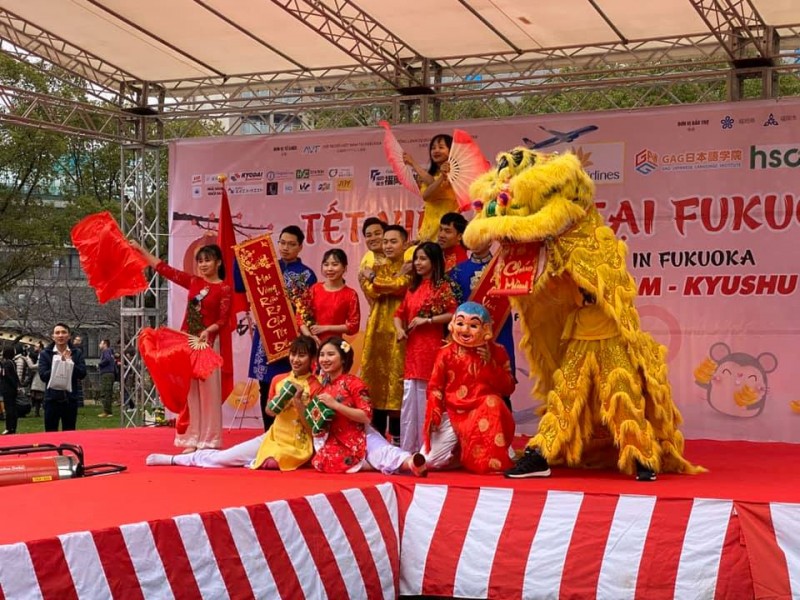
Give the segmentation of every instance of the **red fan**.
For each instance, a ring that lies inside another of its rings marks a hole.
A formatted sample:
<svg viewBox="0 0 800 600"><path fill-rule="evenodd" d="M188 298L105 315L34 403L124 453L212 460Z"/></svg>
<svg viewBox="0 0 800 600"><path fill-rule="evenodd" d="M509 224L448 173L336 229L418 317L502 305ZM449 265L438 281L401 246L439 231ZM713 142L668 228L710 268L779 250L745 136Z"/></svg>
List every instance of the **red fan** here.
<svg viewBox="0 0 800 600"><path fill-rule="evenodd" d="M464 211L470 208L471 204L469 193L469 187L478 177L488 171L491 167L490 163L483 155L478 145L466 131L455 129L453 135L453 141L449 156L450 169L448 178L455 193L458 201L460 210Z"/></svg>
<svg viewBox="0 0 800 600"><path fill-rule="evenodd" d="M405 188L417 195L420 195L420 189L415 177L414 169L409 165L404 162L403 157L404 151L391 130L389 123L381 120L378 124L385 129L383 144L384 151L388 161L399 181Z"/></svg>
<svg viewBox="0 0 800 600"><path fill-rule="evenodd" d="M190 357L192 368L192 374L194 378L205 380L217 369L222 367L224 363L222 356L215 351L208 343L193 335L188 335L189 345L191 350Z"/></svg>
<svg viewBox="0 0 800 600"><path fill-rule="evenodd" d="M140 353L158 391L164 406L172 412L180 414L175 427L179 433L184 433L188 425L187 397L192 379L206 379L212 372L223 365L222 357L206 343L200 341L197 337L166 327L156 329L144 328L139 335L138 344Z"/></svg>
<svg viewBox="0 0 800 600"><path fill-rule="evenodd" d="M143 256L131 246L120 230L117 223L109 212L105 211L87 216L74 226L71 231L72 241L79 253L81 265L87 277L88 282L94 289L100 304L124 296L138 293L147 289L148 284L143 272L147 264Z"/></svg>
<svg viewBox="0 0 800 600"><path fill-rule="evenodd" d="M192 376L192 369L187 335L182 332L163 327L156 329L147 327L140 332L138 340L139 351L158 391L162 402L171 412L180 413L185 407Z"/></svg>

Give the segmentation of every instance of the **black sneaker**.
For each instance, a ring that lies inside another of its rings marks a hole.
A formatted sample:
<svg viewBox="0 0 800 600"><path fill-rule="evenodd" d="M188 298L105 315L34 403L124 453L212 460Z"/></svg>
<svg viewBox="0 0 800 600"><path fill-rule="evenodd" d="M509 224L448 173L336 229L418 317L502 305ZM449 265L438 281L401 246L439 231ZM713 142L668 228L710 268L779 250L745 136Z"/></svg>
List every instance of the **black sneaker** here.
<svg viewBox="0 0 800 600"><path fill-rule="evenodd" d="M551 473L549 466L545 458L531 448L526 448L523 455L512 468L504 472L505 477L510 478L548 477Z"/></svg>
<svg viewBox="0 0 800 600"><path fill-rule="evenodd" d="M647 467L636 461L636 481L655 481L657 477L655 472Z"/></svg>

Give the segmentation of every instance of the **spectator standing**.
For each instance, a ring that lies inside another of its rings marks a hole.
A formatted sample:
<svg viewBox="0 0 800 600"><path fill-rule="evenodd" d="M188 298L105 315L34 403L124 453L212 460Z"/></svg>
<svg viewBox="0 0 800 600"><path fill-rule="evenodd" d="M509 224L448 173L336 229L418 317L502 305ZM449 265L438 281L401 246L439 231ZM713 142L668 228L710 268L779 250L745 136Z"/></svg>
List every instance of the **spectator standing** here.
<svg viewBox="0 0 800 600"><path fill-rule="evenodd" d="M100 359L98 367L100 379L100 388L99 395L104 410L98 416L102 418L113 417L113 393L116 370L116 361L109 339L102 339L99 345L100 355Z"/></svg>
<svg viewBox="0 0 800 600"><path fill-rule="evenodd" d="M13 347L8 346L3 348L0 363L0 390L5 406L5 415L6 427L2 434L4 435L16 433L17 417L16 403L18 390L20 383L14 358L15 354Z"/></svg>
<svg viewBox="0 0 800 600"><path fill-rule="evenodd" d="M44 416L45 432L58 431L60 425L63 431L76 430L78 402L78 382L86 377L86 367L82 351L70 342L71 333L69 327L61 322L54 326L52 337L54 341L40 353L38 364L39 375L46 384L44 399ZM59 375L71 371L71 375L64 382Z"/></svg>
<svg viewBox="0 0 800 600"><path fill-rule="evenodd" d="M34 365L34 370L30 387L30 394L31 402L35 417L40 417L46 385L39 375L38 368L39 358L45 346L40 342L37 347L37 349L31 359Z"/></svg>
<svg viewBox="0 0 800 600"><path fill-rule="evenodd" d="M78 379L77 386L77 397L78 407L83 407L85 398L84 399L84 394L83 381ZM72 341L72 345L80 350L83 355L82 336L76 334Z"/></svg>

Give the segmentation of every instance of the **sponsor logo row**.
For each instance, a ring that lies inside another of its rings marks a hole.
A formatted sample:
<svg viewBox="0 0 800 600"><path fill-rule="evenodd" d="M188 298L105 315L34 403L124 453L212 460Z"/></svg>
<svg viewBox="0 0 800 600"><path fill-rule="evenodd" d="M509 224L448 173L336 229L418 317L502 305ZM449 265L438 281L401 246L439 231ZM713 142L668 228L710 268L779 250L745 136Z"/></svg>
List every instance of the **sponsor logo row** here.
<svg viewBox="0 0 800 600"><path fill-rule="evenodd" d="M800 142L790 144L766 145L751 145L745 150L737 148L724 148L689 151L674 153L659 153L647 148L641 150L634 156L634 168L640 175L648 175L657 171L680 171L710 169L743 168L750 170L764 170L800 167Z"/></svg>

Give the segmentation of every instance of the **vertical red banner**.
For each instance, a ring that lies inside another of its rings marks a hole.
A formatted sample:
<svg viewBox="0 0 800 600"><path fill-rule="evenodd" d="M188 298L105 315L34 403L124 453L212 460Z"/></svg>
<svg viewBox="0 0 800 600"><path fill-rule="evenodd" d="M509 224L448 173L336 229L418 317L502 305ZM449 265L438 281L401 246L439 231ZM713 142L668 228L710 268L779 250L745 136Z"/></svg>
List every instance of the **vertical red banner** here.
<svg viewBox="0 0 800 600"><path fill-rule="evenodd" d="M234 249L253 314L269 363L289 355L289 344L297 337L298 333L292 307L287 295L283 278L270 233L237 245Z"/></svg>

